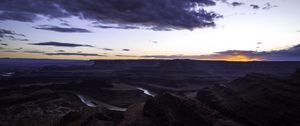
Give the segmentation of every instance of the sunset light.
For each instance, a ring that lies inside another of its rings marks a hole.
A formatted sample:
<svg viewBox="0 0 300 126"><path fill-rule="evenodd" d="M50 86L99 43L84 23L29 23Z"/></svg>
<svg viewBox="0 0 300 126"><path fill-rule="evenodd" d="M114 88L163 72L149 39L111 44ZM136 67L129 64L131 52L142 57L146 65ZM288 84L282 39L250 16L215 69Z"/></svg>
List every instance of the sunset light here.
<svg viewBox="0 0 300 126"><path fill-rule="evenodd" d="M135 0L128 2L125 0L108 1L102 0L97 1L91 0L83 2L61 1L35 2L28 0L5 0L0 4L0 58L71 59L87 60L92 59L191 59L199 60L212 59L219 59L227 61L235 61L280 60L284 61L291 60L291 61L300 60L299 49L300 31L299 0L275 0L271 2L267 0L245 0L241 1L223 0L206 0L202 1L178 0L171 5L169 0L156 0L152 1L142 0ZM227 54L228 50L238 52L242 55L237 55ZM254 52L258 52L260 59L252 55ZM215 57L216 52L221 56ZM23 3L17 5L18 1Z"/></svg>
<svg viewBox="0 0 300 126"><path fill-rule="evenodd" d="M300 0L0 0L0 126L300 126Z"/></svg>
<svg viewBox="0 0 300 126"><path fill-rule="evenodd" d="M224 57L225 62L226 61L239 62L244 62L255 61L259 61L262 59L249 57L245 55L237 55L235 56Z"/></svg>

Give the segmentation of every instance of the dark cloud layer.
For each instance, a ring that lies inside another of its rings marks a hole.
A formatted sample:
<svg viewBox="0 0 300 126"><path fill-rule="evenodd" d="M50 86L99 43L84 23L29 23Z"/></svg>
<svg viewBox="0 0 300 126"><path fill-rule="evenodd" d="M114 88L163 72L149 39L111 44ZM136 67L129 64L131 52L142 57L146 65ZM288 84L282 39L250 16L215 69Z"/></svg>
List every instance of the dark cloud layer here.
<svg viewBox="0 0 300 126"><path fill-rule="evenodd" d="M91 53L45 53L43 54L48 55L55 56L53 55L60 56L58 55L63 56L104 56L106 55L102 55Z"/></svg>
<svg viewBox="0 0 300 126"><path fill-rule="evenodd" d="M246 3L241 2L233 1L235 2L230 2L226 0L214 0L216 1L220 1L221 2L235 7L238 6L244 5Z"/></svg>
<svg viewBox="0 0 300 126"><path fill-rule="evenodd" d="M245 4L241 2L240 2L232 2L231 5L234 6L240 6Z"/></svg>
<svg viewBox="0 0 300 126"><path fill-rule="evenodd" d="M260 9L260 8L264 10L268 10L279 6L275 5L270 4L272 3L267 3L261 6L254 4L250 4L250 8L251 7L254 9Z"/></svg>
<svg viewBox="0 0 300 126"><path fill-rule="evenodd" d="M250 7L252 7L254 9L259 9L261 7L259 5L251 4Z"/></svg>
<svg viewBox="0 0 300 126"><path fill-rule="evenodd" d="M79 28L75 28L63 27L48 25L41 25L37 26L34 26L33 28L42 30L46 30L58 32L71 33L88 33L92 32L86 29Z"/></svg>
<svg viewBox="0 0 300 126"><path fill-rule="evenodd" d="M130 55L114 55L117 57L130 57L135 58L133 57L138 57L140 56Z"/></svg>
<svg viewBox="0 0 300 126"><path fill-rule="evenodd" d="M114 51L114 49L108 48L101 48L102 50L107 51Z"/></svg>
<svg viewBox="0 0 300 126"><path fill-rule="evenodd" d="M29 39L24 39L16 38L11 40L23 41L29 41Z"/></svg>
<svg viewBox="0 0 300 126"><path fill-rule="evenodd" d="M60 52L61 53L66 51L64 50L57 50L54 52Z"/></svg>
<svg viewBox="0 0 300 126"><path fill-rule="evenodd" d="M262 9L266 10L271 9L275 7L279 7L277 5L273 5L270 3L266 3Z"/></svg>
<svg viewBox="0 0 300 126"><path fill-rule="evenodd" d="M277 50L266 52L261 52L258 54L262 56L267 60L292 60L297 61L295 60L299 61L300 59L300 44L289 48L281 50Z"/></svg>
<svg viewBox="0 0 300 126"><path fill-rule="evenodd" d="M94 47L90 45L85 45L79 44L69 43L55 42L42 42L40 43L28 43L31 45L46 46L51 46L66 47Z"/></svg>
<svg viewBox="0 0 300 126"><path fill-rule="evenodd" d="M17 52L19 51L11 50L4 50L2 51L0 52Z"/></svg>
<svg viewBox="0 0 300 126"><path fill-rule="evenodd" d="M0 37L4 37L10 35L20 35L22 34L17 34L13 31L8 30L4 29L0 29Z"/></svg>
<svg viewBox="0 0 300 126"><path fill-rule="evenodd" d="M2 29L0 27L0 40L5 39L13 40L20 41L28 41L28 39L18 38L21 37L25 37L25 35L23 34L19 34L15 32L10 30Z"/></svg>
<svg viewBox="0 0 300 126"><path fill-rule="evenodd" d="M28 51L22 51L25 53L31 53L40 54L44 54L46 52L42 51L32 50Z"/></svg>
<svg viewBox="0 0 300 126"><path fill-rule="evenodd" d="M25 12L16 12L4 11L6 12L1 12L0 15L0 20L14 20L24 22L32 22L35 20L33 19L38 19L38 16L34 14Z"/></svg>
<svg viewBox="0 0 300 126"><path fill-rule="evenodd" d="M100 56L102 57L107 55L101 55L94 53L83 53L80 51L76 53L70 52L66 52L63 50L57 50L56 53L48 52L37 50L21 50L24 48L10 49L3 50L1 49L6 49L1 47L0 48L1 51L0 52L13 52L26 53L39 54L51 56Z"/></svg>
<svg viewBox="0 0 300 126"><path fill-rule="evenodd" d="M292 47L280 50L266 51L258 52L254 51L236 50L229 50L215 53L207 55L146 55L142 56L132 55L124 55L120 54L114 56L121 57L126 57L145 58L166 59L189 59L210 60L225 60L229 58L235 59L233 58L236 57L241 57L241 56L249 59L250 60L255 60L276 61L299 61L300 59L300 44ZM83 52L72 53L61 51L55 51L58 53L49 53L37 50L27 51L22 51L22 48L14 49L10 49L2 50L5 48L0 47L2 51L0 52L14 52L33 53L37 53L46 55L57 56L107 56L105 55L101 55L93 53L81 53Z"/></svg>
<svg viewBox="0 0 300 126"><path fill-rule="evenodd" d="M2 46L7 46L9 45L5 43L1 43Z"/></svg>
<svg viewBox="0 0 300 126"><path fill-rule="evenodd" d="M106 29L139 29L139 27L135 26L131 26L123 25L125 26L119 25L121 26L116 26L102 25L96 25L93 27L96 27Z"/></svg>
<svg viewBox="0 0 300 126"><path fill-rule="evenodd" d="M28 22L33 22L39 19L39 15L51 18L62 18L74 16L78 16L82 19L87 19L102 23L117 24L127 26L131 26L160 28L160 30L167 29L190 29L206 27L210 27L215 25L215 19L222 17L214 12L210 12L203 9L204 6L212 6L216 3L212 0L41 0L43 1L35 0L1 0L0 5L0 20L14 20Z"/></svg>
<svg viewBox="0 0 300 126"><path fill-rule="evenodd" d="M247 51L235 50L220 52L216 53L219 55L226 56L243 55L249 57L255 58L259 58L263 60L274 61L299 61L300 59L300 44L289 48L280 50L266 51L259 52L253 51Z"/></svg>
<svg viewBox="0 0 300 126"><path fill-rule="evenodd" d="M300 59L300 44L289 48L280 50L268 51L259 52L253 51L235 50L231 50L219 52L213 53L215 54L205 55L148 55L142 56L140 57L147 58L168 59L226 59L227 57L244 56L250 59L254 59L270 61L299 61Z"/></svg>
<svg viewBox="0 0 300 126"><path fill-rule="evenodd" d="M250 4L249 6L254 9L258 9L262 8L263 10L267 10L275 7L279 7L276 5L272 5L271 3L267 2L266 4L259 6L261 5L254 4ZM225 3L229 5L231 5L235 7L238 6L245 5L246 3L234 1L235 2L230 2L226 0L215 0L218 1Z"/></svg>
<svg viewBox="0 0 300 126"><path fill-rule="evenodd" d="M145 55L140 57L146 58L150 58L163 59L195 59L195 56L185 55Z"/></svg>
<svg viewBox="0 0 300 126"><path fill-rule="evenodd" d="M130 49L122 49L122 51L130 51Z"/></svg>

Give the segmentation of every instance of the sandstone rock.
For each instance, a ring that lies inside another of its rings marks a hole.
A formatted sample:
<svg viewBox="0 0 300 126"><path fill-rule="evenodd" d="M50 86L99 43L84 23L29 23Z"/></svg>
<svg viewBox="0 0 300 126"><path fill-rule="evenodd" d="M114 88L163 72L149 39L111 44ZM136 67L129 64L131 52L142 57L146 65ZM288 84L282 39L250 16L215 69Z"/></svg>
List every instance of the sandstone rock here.
<svg viewBox="0 0 300 126"><path fill-rule="evenodd" d="M269 75L261 74L250 74L244 77L239 78L226 85L215 85L209 88L198 91L197 98L199 101L204 103L214 109L218 111L222 114L246 125L255 126L270 126L268 125L277 126L298 126L300 123L300 97L299 90L300 92L299 83L296 81L292 80L297 77L297 73L293 74L293 78L283 78Z"/></svg>
<svg viewBox="0 0 300 126"><path fill-rule="evenodd" d="M231 120L222 116L215 111L210 109L206 106L194 100L168 93L164 93L146 101L146 104L136 104L131 106L125 114L125 118L123 122L122 122L120 126L224 126L229 125L234 126L238 126L240 125Z"/></svg>

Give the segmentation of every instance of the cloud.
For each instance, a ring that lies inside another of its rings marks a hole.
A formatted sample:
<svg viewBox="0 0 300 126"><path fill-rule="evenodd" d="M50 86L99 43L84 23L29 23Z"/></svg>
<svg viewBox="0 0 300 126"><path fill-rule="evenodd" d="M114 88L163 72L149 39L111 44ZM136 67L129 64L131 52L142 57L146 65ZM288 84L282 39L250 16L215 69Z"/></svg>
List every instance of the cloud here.
<svg viewBox="0 0 300 126"><path fill-rule="evenodd" d="M258 58L263 60L274 61L300 61L300 44L289 48L279 50L265 51L260 52L252 51L244 51L238 50L228 51L220 52L218 53L225 56L242 55L253 58Z"/></svg>
<svg viewBox="0 0 300 126"><path fill-rule="evenodd" d="M158 44L158 42L156 41L150 41L151 43Z"/></svg>
<svg viewBox="0 0 300 126"><path fill-rule="evenodd" d="M17 52L19 51L11 50L4 50L2 51L0 52Z"/></svg>
<svg viewBox="0 0 300 126"><path fill-rule="evenodd" d="M259 5L251 4L250 7L252 7L254 9L259 9L261 7Z"/></svg>
<svg viewBox="0 0 300 126"><path fill-rule="evenodd" d="M80 51L76 53L66 52L63 50L62 50L55 51L59 53L53 53L37 50L26 50L22 51L23 48L18 48L20 49L9 49L1 51L2 52L14 52L25 53L40 54L51 56L102 56L102 57L107 55L101 55L94 53L83 53ZM0 47L0 51L1 49L3 47Z"/></svg>
<svg viewBox="0 0 300 126"><path fill-rule="evenodd" d="M122 51L130 51L130 49L122 49Z"/></svg>
<svg viewBox="0 0 300 126"><path fill-rule="evenodd" d="M231 5L234 6L240 6L245 4L241 2L240 2L232 2Z"/></svg>
<svg viewBox="0 0 300 126"><path fill-rule="evenodd" d="M42 42L40 43L28 43L31 45L46 46L51 46L66 47L94 47L90 45L85 45L79 44L69 43L55 42Z"/></svg>
<svg viewBox="0 0 300 126"><path fill-rule="evenodd" d="M45 53L45 55L56 56L104 56L106 55L102 55L91 53Z"/></svg>
<svg viewBox="0 0 300 126"><path fill-rule="evenodd" d="M163 59L186 59L203 60L227 60L227 57L231 56L229 55L222 54L222 52L218 52L220 53L216 53L208 55L180 55L182 54L178 55L145 55L140 57L144 58L148 58ZM238 54L235 54L235 56L238 56Z"/></svg>
<svg viewBox="0 0 300 126"><path fill-rule="evenodd" d="M229 2L226 0L217 0L215 1L219 1L228 5L235 6L233 7L244 5L244 3L235 1L233 2Z"/></svg>
<svg viewBox="0 0 300 126"><path fill-rule="evenodd" d="M2 20L12 20L28 22L33 22L40 19L39 16L46 16L50 18L64 17L68 16L67 12L63 11L63 10L59 4L56 4L58 0L45 0L41 1L25 0L2 0L0 6L1 14L0 12L0 17L3 17ZM4 17L8 17L8 19L6 18Z"/></svg>
<svg viewBox="0 0 300 126"><path fill-rule="evenodd" d="M42 30L46 30L58 32L71 33L89 33L92 32L86 29L78 28L73 28L61 27L49 25L40 25L38 26L34 26L33 28Z"/></svg>
<svg viewBox="0 0 300 126"><path fill-rule="evenodd" d="M107 51L114 51L114 49L108 48L101 48L102 50Z"/></svg>
<svg viewBox="0 0 300 126"><path fill-rule="evenodd" d="M271 5L270 3L266 3L264 7L261 9L268 10L272 8L277 7L279 6L276 5Z"/></svg>
<svg viewBox="0 0 300 126"><path fill-rule="evenodd" d="M296 61L300 61L300 44L289 48L280 50L276 50L267 52L260 52L259 54L263 56L266 60L274 60L289 61L289 60Z"/></svg>
<svg viewBox="0 0 300 126"><path fill-rule="evenodd" d="M15 38L11 40L23 41L29 41L29 39L25 39Z"/></svg>
<svg viewBox="0 0 300 126"><path fill-rule="evenodd" d="M29 51L23 51L23 53L31 53L40 54L44 54L46 52L42 51L35 50L31 50Z"/></svg>
<svg viewBox="0 0 300 126"><path fill-rule="evenodd" d="M28 39L22 39L18 37L25 37L25 35L23 34L19 34L15 32L10 30L2 29L0 27L0 40L5 39L13 40L22 41L28 41Z"/></svg>
<svg viewBox="0 0 300 126"><path fill-rule="evenodd" d="M181 55L145 55L140 57L146 58L150 58L165 59L194 59L195 57L195 56Z"/></svg>
<svg viewBox="0 0 300 126"><path fill-rule="evenodd" d="M106 29L139 29L139 27L135 26L116 26L102 25L97 25L93 26L96 27Z"/></svg>
<svg viewBox="0 0 300 126"><path fill-rule="evenodd" d="M254 9L258 9L262 8L264 10L268 10L275 7L279 7L277 5L273 5L270 3L266 3L266 4L261 7L261 6L254 4L250 4L250 8L251 7Z"/></svg>
<svg viewBox="0 0 300 126"><path fill-rule="evenodd" d="M65 26L71 26L71 25L65 22L61 23L60 24L60 25Z"/></svg>
<svg viewBox="0 0 300 126"><path fill-rule="evenodd" d="M0 20L12 20L28 22L33 22L39 19L40 16L44 16L52 19L55 18L66 18L74 16L81 17L79 18L107 24L115 24L123 26L130 26L145 27L165 29L189 29L191 30L196 28L211 27L215 26L215 20L222 17L217 13L205 10L204 7L209 6L214 6L216 3L212 0L87 0L45 0L41 1L25 0L2 0L0 6Z"/></svg>
<svg viewBox="0 0 300 126"><path fill-rule="evenodd" d="M4 51L1 52L15 52L28 53L40 54L44 54L45 52L44 51L32 50L27 50L21 51L24 49L22 48L18 48L14 49L8 49Z"/></svg>
<svg viewBox="0 0 300 126"><path fill-rule="evenodd" d="M243 52L245 51L234 50L230 50L230 52L225 51L223 52L219 52L207 55L146 55L141 57L146 58L163 59L186 59L203 60L216 60L233 61L251 61L262 60L258 57L257 57L250 55L243 55L243 53L250 53L247 51ZM234 53L232 54L230 54L230 53Z"/></svg>
<svg viewBox="0 0 300 126"><path fill-rule="evenodd" d="M7 46L9 45L5 43L1 43L2 46Z"/></svg>
<svg viewBox="0 0 300 126"><path fill-rule="evenodd" d="M167 59L189 59L208 60L218 60L237 61L254 61L258 60L275 61L300 61L300 44L289 48L280 50L266 51L258 52L254 51L236 50L229 50L215 53L207 55L150 55L140 56L143 58L148 58Z"/></svg>
<svg viewBox="0 0 300 126"><path fill-rule="evenodd" d="M60 52L61 53L66 51L64 50L56 50L56 52Z"/></svg>
<svg viewBox="0 0 300 126"><path fill-rule="evenodd" d="M138 57L140 56L130 55L116 55L114 56L121 57Z"/></svg>
<svg viewBox="0 0 300 126"><path fill-rule="evenodd" d="M3 51L0 52L24 52L20 50L24 49L22 48L13 48L15 49L6 48L7 49ZM1 49L5 49L5 48L3 48Z"/></svg>
<svg viewBox="0 0 300 126"><path fill-rule="evenodd" d="M32 13L23 12L19 12L3 11L5 12L0 12L0 20L14 20L24 22L34 22L35 19L39 19L37 15Z"/></svg>
<svg viewBox="0 0 300 126"><path fill-rule="evenodd" d="M144 58L148 58L163 59L191 59L202 60L206 60L211 58L215 58L217 57L212 54L213 55L185 55L179 54L177 55L145 55L140 57Z"/></svg>
<svg viewBox="0 0 300 126"><path fill-rule="evenodd" d="M22 50L24 48L16 48L13 50Z"/></svg>

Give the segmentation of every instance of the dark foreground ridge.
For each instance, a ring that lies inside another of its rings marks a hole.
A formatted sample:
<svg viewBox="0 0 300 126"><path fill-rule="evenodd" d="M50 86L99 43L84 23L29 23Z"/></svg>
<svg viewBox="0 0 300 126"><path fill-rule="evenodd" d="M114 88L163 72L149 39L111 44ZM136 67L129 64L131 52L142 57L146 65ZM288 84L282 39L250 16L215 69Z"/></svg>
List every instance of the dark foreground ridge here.
<svg viewBox="0 0 300 126"><path fill-rule="evenodd" d="M270 75L256 74L250 74L244 77L237 79L226 85L217 85L199 90L195 98L189 98L167 93L162 94L148 100L144 103L132 105L125 114L126 115L124 120L121 124L121 126L134 126L138 125L149 126L199 126L197 125L206 126L296 126L300 124L300 93L299 95L300 87L300 70L299 70L290 77L282 79L277 78Z"/></svg>
<svg viewBox="0 0 300 126"><path fill-rule="evenodd" d="M113 61L109 61L88 65L83 62L79 65L75 62L71 63L76 65L45 66L32 70L8 71L3 71L0 78L0 126L298 126L300 122L300 68L295 72L281 76L274 70L274 74L270 74L273 66L282 66L278 69L284 69L284 62L274 63L243 63L183 61L127 61L121 62ZM240 70L239 74L226 76L225 72L216 76L217 71L208 71L215 69L202 68L206 64L211 67L216 66L223 69L218 71L226 71L226 69L234 69L230 72L238 71L240 67L246 68L250 71L255 65L259 68L270 69L267 72L251 73L241 76L246 71ZM298 66L298 62L292 62L287 65L290 69ZM219 65L223 64L224 69ZM121 64L122 69L118 68ZM285 72L292 71L287 69Z"/></svg>

